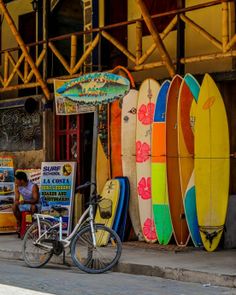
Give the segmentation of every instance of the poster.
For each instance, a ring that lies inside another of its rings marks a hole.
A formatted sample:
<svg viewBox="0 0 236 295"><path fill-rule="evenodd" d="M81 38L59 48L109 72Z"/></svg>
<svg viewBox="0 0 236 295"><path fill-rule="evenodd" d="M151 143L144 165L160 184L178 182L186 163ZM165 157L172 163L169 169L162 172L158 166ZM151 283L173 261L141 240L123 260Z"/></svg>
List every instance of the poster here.
<svg viewBox="0 0 236 295"><path fill-rule="evenodd" d="M34 183L38 185L39 189L40 189L40 183L41 173L41 169L39 168L35 168L31 169L17 169L16 172L21 171L26 173L28 178L28 180L29 180Z"/></svg>
<svg viewBox="0 0 236 295"><path fill-rule="evenodd" d="M15 197L14 190L15 189L14 182L14 174L13 159L10 157L0 157L0 233L15 232L16 230L16 220L13 214L12 210L12 206L14 202Z"/></svg>
<svg viewBox="0 0 236 295"><path fill-rule="evenodd" d="M63 215L63 233L69 234L71 230L72 216L73 210L74 194L75 184L76 162L43 162L41 168L40 194L42 205L41 213L49 214L54 216L58 216L58 213L50 206L57 205L68 208Z"/></svg>
<svg viewBox="0 0 236 295"><path fill-rule="evenodd" d="M69 115L87 113L96 111L94 106L82 104L78 102L73 101L57 93L57 89L61 87L65 82L68 82L68 80L54 80L55 97L56 113L58 115Z"/></svg>

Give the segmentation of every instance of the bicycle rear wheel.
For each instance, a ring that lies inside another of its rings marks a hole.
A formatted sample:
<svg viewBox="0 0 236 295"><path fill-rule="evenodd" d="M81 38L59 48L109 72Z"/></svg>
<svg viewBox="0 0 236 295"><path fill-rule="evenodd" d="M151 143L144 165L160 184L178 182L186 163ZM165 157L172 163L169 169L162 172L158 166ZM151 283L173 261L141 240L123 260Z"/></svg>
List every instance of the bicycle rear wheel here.
<svg viewBox="0 0 236 295"><path fill-rule="evenodd" d="M29 267L36 268L40 267L44 265L49 261L53 254L53 250L48 248L49 245L43 244L43 241L40 241L40 244L36 244L35 242L39 237L39 232L38 223L34 222L29 228L26 233L24 237L22 250L23 256L25 262ZM51 227L51 223L47 221L41 219L40 223L41 231L41 235L47 230Z"/></svg>
<svg viewBox="0 0 236 295"><path fill-rule="evenodd" d="M95 248L93 245L91 227L87 226L81 229L73 239L71 245L71 253L72 259L74 263L80 270L90 273L96 274L105 272L111 269L118 261L121 255L122 245L119 236L111 229L103 225L98 224L94 224L95 229L95 233L97 244ZM103 237L105 237L105 244Z"/></svg>

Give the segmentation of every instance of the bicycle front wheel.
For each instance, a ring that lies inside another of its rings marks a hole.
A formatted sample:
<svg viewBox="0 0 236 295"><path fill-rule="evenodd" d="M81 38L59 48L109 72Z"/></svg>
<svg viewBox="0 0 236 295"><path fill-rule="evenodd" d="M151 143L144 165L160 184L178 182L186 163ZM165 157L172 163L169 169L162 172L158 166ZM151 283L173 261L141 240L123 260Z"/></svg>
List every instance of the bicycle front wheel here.
<svg viewBox="0 0 236 295"><path fill-rule="evenodd" d="M119 237L116 232L109 228L103 225L98 224L94 224L95 232L96 243L96 247L93 246L91 227L87 226L81 229L73 239L71 245L71 253L72 259L74 263L80 270L90 273L96 274L105 272L111 269L118 261L121 255L122 245Z"/></svg>
<svg viewBox="0 0 236 295"><path fill-rule="evenodd" d="M38 223L34 222L29 228L24 236L22 254L23 252L23 257L25 262L29 267L36 268L40 267L44 265L49 261L53 254L53 250L48 247L49 245L43 244L43 240L38 243L35 243L39 237L39 232ZM51 223L47 221L43 220L40 221L41 235L51 227Z"/></svg>

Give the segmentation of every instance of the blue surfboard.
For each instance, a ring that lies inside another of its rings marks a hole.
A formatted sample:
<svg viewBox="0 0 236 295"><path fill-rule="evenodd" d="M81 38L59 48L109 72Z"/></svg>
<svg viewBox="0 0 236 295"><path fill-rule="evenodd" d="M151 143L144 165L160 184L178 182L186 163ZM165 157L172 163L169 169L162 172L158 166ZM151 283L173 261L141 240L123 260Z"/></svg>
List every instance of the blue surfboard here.
<svg viewBox="0 0 236 295"><path fill-rule="evenodd" d="M121 178L116 178L119 180L120 186L120 193L119 200L118 204L114 221L112 229L113 228L118 234L118 229L121 221L123 206L124 208L125 196L125 181L124 179L120 177Z"/></svg>
<svg viewBox="0 0 236 295"><path fill-rule="evenodd" d="M129 181L127 177L123 177L121 178L125 180L125 194L123 208L121 216L120 223L118 227L118 231L117 232L122 242L123 240L124 242L126 230L126 226L128 214L129 203L130 193L130 188Z"/></svg>

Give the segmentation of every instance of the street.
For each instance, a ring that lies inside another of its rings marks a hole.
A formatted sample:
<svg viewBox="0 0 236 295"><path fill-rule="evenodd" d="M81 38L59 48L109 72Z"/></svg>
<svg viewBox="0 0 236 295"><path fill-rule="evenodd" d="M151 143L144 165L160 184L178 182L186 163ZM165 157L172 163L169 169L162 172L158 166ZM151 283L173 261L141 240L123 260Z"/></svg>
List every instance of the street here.
<svg viewBox="0 0 236 295"><path fill-rule="evenodd" d="M92 294L101 295L121 295L125 294L152 295L201 295L215 295L219 294L226 295L236 295L236 289L218 287L193 283L187 283L146 276L140 276L117 273L110 272L105 274L95 275L91 275L81 272L75 268L71 268L66 266L50 265L40 269L31 269L25 266L23 262L10 260L0 260L0 295L48 295L54 294L63 295L67 294L74 295L88 295Z"/></svg>

